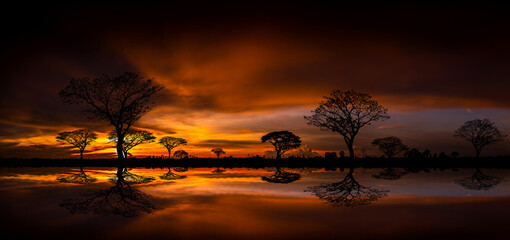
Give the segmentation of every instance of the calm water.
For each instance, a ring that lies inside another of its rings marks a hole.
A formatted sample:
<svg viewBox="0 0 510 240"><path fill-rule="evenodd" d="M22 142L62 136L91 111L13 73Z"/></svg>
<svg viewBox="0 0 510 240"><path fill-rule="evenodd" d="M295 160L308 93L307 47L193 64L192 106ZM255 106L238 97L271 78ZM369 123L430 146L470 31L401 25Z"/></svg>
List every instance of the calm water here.
<svg viewBox="0 0 510 240"><path fill-rule="evenodd" d="M199 239L313 239L317 238L334 239L342 238L355 239L405 239L456 238L481 239L507 236L510 205L510 170L495 169L425 170L393 169L349 169L330 171L322 169L245 169L241 168L227 169L206 168L184 169L154 169L134 168L122 173L113 168L84 168L82 174L78 168L0 168L0 206L2 215L1 234L7 236L43 238L106 239Z"/></svg>

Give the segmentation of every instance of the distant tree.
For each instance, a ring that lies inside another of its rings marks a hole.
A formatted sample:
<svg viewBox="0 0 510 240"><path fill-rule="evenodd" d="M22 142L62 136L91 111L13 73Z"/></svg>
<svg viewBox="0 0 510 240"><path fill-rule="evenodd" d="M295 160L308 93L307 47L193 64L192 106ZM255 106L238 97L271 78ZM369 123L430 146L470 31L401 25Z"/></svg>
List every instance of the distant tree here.
<svg viewBox="0 0 510 240"><path fill-rule="evenodd" d="M171 157L171 150L178 146L187 144L187 142L185 139L167 136L160 138L159 143L164 146L167 150L169 155L168 156L169 160Z"/></svg>
<svg viewBox="0 0 510 240"><path fill-rule="evenodd" d="M439 158L444 159L445 158L449 158L449 156L444 152L440 152L439 157Z"/></svg>
<svg viewBox="0 0 510 240"><path fill-rule="evenodd" d="M276 155L276 159L280 159L283 153L289 150L297 148L301 146L301 142L300 137L296 135L289 131L274 131L276 132L271 132L261 137L262 144L263 143L268 142L272 144L275 148Z"/></svg>
<svg viewBox="0 0 510 240"><path fill-rule="evenodd" d="M461 153L455 151L451 152L450 156L453 158L457 158L461 155L459 154Z"/></svg>
<svg viewBox="0 0 510 240"><path fill-rule="evenodd" d="M123 153L124 138L130 127L146 113L151 110L153 103L152 97L163 88L161 85L156 84L150 79L146 79L141 75L137 73L127 72L121 75L113 77L105 74L92 79L88 78L72 79L67 87L59 93L63 101L70 104L82 104L85 112L93 119L106 121L114 127L118 137L117 146L117 152L119 160L122 161L126 158Z"/></svg>
<svg viewBox="0 0 510 240"><path fill-rule="evenodd" d="M213 152L216 156L217 154L217 158L221 157L219 156L226 153L225 152L222 148L215 148L210 151Z"/></svg>
<svg viewBox="0 0 510 240"><path fill-rule="evenodd" d="M78 129L80 130L70 131L66 131L58 133L56 140L59 142L65 142L70 144L78 148L80 152L80 160L83 160L83 154L85 150L85 148L97 139L97 134L94 132L88 129Z"/></svg>
<svg viewBox="0 0 510 240"><path fill-rule="evenodd" d="M426 158L430 158L431 156L431 151L429 149L425 149L422 154L423 157Z"/></svg>
<svg viewBox="0 0 510 240"><path fill-rule="evenodd" d="M325 158L338 158L336 152L325 152Z"/></svg>
<svg viewBox="0 0 510 240"><path fill-rule="evenodd" d="M476 158L478 158L483 148L488 145L497 143L504 140L505 135L503 135L499 129L495 125L495 124L488 119L476 119L469 121L465 122L460 128L456 130L454 136L461 138L471 143L475 149L476 154Z"/></svg>
<svg viewBox="0 0 510 240"><path fill-rule="evenodd" d="M174 152L174 157L179 158L186 158L188 157L188 153L186 151L182 150L178 150Z"/></svg>
<svg viewBox="0 0 510 240"><path fill-rule="evenodd" d="M423 156L419 150L415 148L413 148L405 152L404 156L408 158L422 158Z"/></svg>
<svg viewBox="0 0 510 240"><path fill-rule="evenodd" d="M325 96L326 101L322 101L319 106L313 112L313 116L304 116L310 126L312 125L338 133L343 136L349 151L350 157L352 160L354 157L354 141L356 136L361 128L370 124L374 121L388 119L387 109L380 105L367 94L355 91L350 91L334 90L330 96Z"/></svg>
<svg viewBox="0 0 510 240"><path fill-rule="evenodd" d="M403 151L408 150L408 147L402 143L401 139L400 139L396 137L386 137L384 138L378 138L373 140L371 144L378 147L383 153L387 155L388 158L391 158L397 154Z"/></svg>
<svg viewBox="0 0 510 240"><path fill-rule="evenodd" d="M125 132L123 146L123 153L126 158L129 151L136 146L145 143L153 143L156 138L152 133L145 130L129 129L129 130ZM118 141L117 132L114 130L109 133L108 132L107 138L112 142L113 142L117 143Z"/></svg>

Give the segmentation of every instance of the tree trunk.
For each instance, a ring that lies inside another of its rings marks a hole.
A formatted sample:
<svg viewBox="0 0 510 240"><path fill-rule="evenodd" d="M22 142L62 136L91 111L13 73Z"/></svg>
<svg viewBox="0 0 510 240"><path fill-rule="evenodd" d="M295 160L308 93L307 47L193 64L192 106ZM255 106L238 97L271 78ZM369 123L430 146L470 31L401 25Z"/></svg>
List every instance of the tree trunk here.
<svg viewBox="0 0 510 240"><path fill-rule="evenodd" d="M84 150L80 150L80 160L83 160L83 154Z"/></svg>
<svg viewBox="0 0 510 240"><path fill-rule="evenodd" d="M347 142L347 146L349 151L349 157L350 159L354 159L355 158L354 153L353 144L349 142Z"/></svg>
<svg viewBox="0 0 510 240"><path fill-rule="evenodd" d="M477 149L476 152L476 158L479 158L481 152L482 151Z"/></svg>
<svg viewBox="0 0 510 240"><path fill-rule="evenodd" d="M169 153L168 159L171 159L171 150L170 149L166 149L168 150L168 155Z"/></svg>
<svg viewBox="0 0 510 240"><path fill-rule="evenodd" d="M125 158L123 150L124 136L125 135L121 134L120 130L117 130L117 151L119 162L124 162Z"/></svg>
<svg viewBox="0 0 510 240"><path fill-rule="evenodd" d="M276 151L276 159L281 159L281 155L280 151Z"/></svg>

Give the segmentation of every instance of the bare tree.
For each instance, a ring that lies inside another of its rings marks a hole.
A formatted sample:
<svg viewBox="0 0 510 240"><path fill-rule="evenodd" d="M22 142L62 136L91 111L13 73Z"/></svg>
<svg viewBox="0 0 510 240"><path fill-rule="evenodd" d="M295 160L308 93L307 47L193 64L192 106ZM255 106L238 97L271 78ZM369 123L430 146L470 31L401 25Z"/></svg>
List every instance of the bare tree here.
<svg viewBox="0 0 510 240"><path fill-rule="evenodd" d="M465 122L460 128L456 130L454 136L461 138L471 143L475 149L476 154L476 158L478 158L483 148L488 145L497 143L504 140L505 135L503 135L499 129L495 125L495 124L488 119L476 119L469 121Z"/></svg>
<svg viewBox="0 0 510 240"><path fill-rule="evenodd" d="M391 158L400 152L408 150L407 146L403 144L401 139L391 136L393 137L378 138L373 140L371 144L378 147L383 153L387 155L388 158Z"/></svg>
<svg viewBox="0 0 510 240"><path fill-rule="evenodd" d="M136 73L127 72L121 75L113 77L105 74L95 78L86 78L72 79L67 87L59 93L63 101L70 104L79 104L83 106L83 110L93 119L106 121L115 127L116 135L118 136L117 147L118 158L122 161L124 159L123 148L125 135L132 125L151 109L154 103L152 97L163 88L161 85L156 84L150 79L146 79L141 75Z"/></svg>
<svg viewBox="0 0 510 240"><path fill-rule="evenodd" d="M351 168L349 172L343 180L339 182L309 187L305 192L311 192L320 199L325 201L334 207L338 207L342 206L349 207L368 205L387 195L388 190L383 190L375 189L361 185L355 179L353 175L355 169Z"/></svg>
<svg viewBox="0 0 510 240"><path fill-rule="evenodd" d="M97 139L97 134L91 130L87 129L80 129L78 130L72 131L68 131L60 132L56 138L57 142L65 142L70 144L78 148L80 152L80 160L83 160L83 154L85 150L85 148Z"/></svg>
<svg viewBox="0 0 510 240"><path fill-rule="evenodd" d="M300 137L296 135L289 131L274 131L276 132L271 132L261 137L262 144L263 143L268 142L272 144L275 148L276 154L276 159L280 159L283 153L289 150L297 148L301 146L301 142Z"/></svg>
<svg viewBox="0 0 510 240"><path fill-rule="evenodd" d="M321 102L318 108L312 111L313 115L304 117L308 122L309 125L317 126L324 130L328 130L342 134L348 148L351 160L354 158L354 141L356 136L361 128L370 124L374 121L388 119L387 109L380 105L368 94L350 90L351 91L333 90L330 96L324 96L326 100Z"/></svg>
<svg viewBox="0 0 510 240"><path fill-rule="evenodd" d="M180 145L186 145L187 143L186 139L173 137L167 136L164 137L160 138L159 143L164 146L167 150L169 155L169 160L171 157L171 150Z"/></svg>
<svg viewBox="0 0 510 240"><path fill-rule="evenodd" d="M219 156L226 153L225 152L222 148L215 148L210 151L213 152L216 156L217 154L217 158L221 157Z"/></svg>
<svg viewBox="0 0 510 240"><path fill-rule="evenodd" d="M145 143L149 143L153 142L156 138L152 133L145 130L141 130L133 129L132 128L125 132L123 146L122 146L124 157L127 158L127 155L130 150L136 146ZM117 143L118 141L117 132L114 130L109 133L108 132L107 138L112 142L113 142Z"/></svg>

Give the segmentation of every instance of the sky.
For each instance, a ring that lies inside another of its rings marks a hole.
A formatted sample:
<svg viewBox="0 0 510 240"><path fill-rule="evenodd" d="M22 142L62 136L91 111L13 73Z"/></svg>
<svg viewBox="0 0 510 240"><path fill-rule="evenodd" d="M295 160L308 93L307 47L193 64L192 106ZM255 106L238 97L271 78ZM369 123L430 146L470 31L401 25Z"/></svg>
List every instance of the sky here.
<svg viewBox="0 0 510 240"><path fill-rule="evenodd" d="M369 143L377 137L396 136L411 148L429 149L436 153L458 151L463 156L474 156L474 151L468 142L453 137L453 132L465 122L477 118L490 118L504 134L510 134L510 46L508 5L471 5L451 7L435 6L347 5L342 6L245 2L236 4L228 3L145 4L113 3L109 4L77 3L8 6L1 18L2 36L0 99L0 157L40 158L58 158L77 157L77 151L70 146L55 141L56 133L87 127L99 132L100 139L86 151L86 158L115 157L115 148L104 138L111 128L107 123L91 121L76 105L65 105L57 94L72 78L93 77L103 74L119 75L126 71L138 72L166 87L156 98L156 107L135 124L137 128L151 131L158 137L167 136L184 137L190 144L178 148L195 156L212 157L211 148L222 147L229 156L264 155L272 146L260 143L260 137L270 131L289 130L299 136L307 147L300 150L311 155L347 149L340 135L307 125L305 118L333 89L354 90L368 93L389 111L390 120L377 122L361 130L355 142L357 156L378 156L383 155ZM156 143L137 146L131 152L135 157L167 155L167 151ZM508 140L485 148L481 155L508 155L510 144Z"/></svg>

